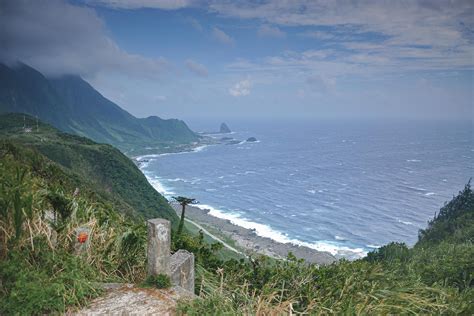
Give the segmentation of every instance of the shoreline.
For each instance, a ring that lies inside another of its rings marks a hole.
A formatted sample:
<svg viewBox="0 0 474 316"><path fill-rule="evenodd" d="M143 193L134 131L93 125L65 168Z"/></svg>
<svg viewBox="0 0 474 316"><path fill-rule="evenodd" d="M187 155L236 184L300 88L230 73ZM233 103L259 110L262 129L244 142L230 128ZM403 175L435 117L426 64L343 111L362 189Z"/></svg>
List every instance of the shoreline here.
<svg viewBox="0 0 474 316"><path fill-rule="evenodd" d="M260 254L279 259L285 259L290 252L298 258L304 259L305 261L322 265L333 263L339 259L327 251L322 251L296 244L278 242L270 238L257 235L255 231L232 223L230 220L224 219L208 214L210 210L188 205L186 208L186 218L187 222L202 230L207 235L213 239L224 244L225 247L239 254L249 255ZM215 139L211 141L208 137L206 141L197 143L181 151L162 152L157 154L148 154L132 157L131 158L140 170L145 176L148 182L154 187L156 191L165 196L165 194L156 189L151 180L142 169L146 167L150 159L153 159L163 155L191 153L200 151L200 149L211 145L224 144ZM238 250L224 242L223 240L206 230L203 226L208 226L217 232L221 235L234 241L237 246L243 251ZM177 213L179 218L180 212L179 205L172 203L171 205Z"/></svg>
<svg viewBox="0 0 474 316"><path fill-rule="evenodd" d="M209 210L205 210L189 204L186 208L186 217L191 224L197 224L196 227L203 228L198 226L205 225L210 226L221 234L233 240L239 248L245 249L243 252L247 255L260 254L279 259L285 259L289 252L293 253L297 258L301 258L310 263L314 263L322 265L330 264L338 260L328 252L320 251L310 248L304 246L300 246L289 243L281 243L266 237L259 236L253 231L249 229L233 224L228 220L219 218L208 214ZM181 207L173 202L172 206L179 216ZM221 242L223 241L208 232L203 230L212 238Z"/></svg>

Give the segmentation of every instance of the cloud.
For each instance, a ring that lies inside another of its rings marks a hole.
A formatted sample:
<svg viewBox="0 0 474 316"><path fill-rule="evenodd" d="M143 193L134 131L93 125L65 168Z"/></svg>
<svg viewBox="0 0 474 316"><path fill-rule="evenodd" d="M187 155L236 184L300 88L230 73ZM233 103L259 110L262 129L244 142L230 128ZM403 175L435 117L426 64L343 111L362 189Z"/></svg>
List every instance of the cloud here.
<svg viewBox="0 0 474 316"><path fill-rule="evenodd" d="M354 52L356 56L340 61L349 63L363 61L364 66L374 60L374 65L394 66L390 70L403 70L426 67L424 69L473 68L472 55L472 32L474 25L472 18L474 14L474 2L465 0L441 1L426 1L422 0L406 2L394 1L338 1L330 2L322 0L268 1L258 2L245 0L237 2L214 2L210 4L211 10L227 17L246 19L257 19L268 24L292 27L304 26L307 30L301 35L332 45L342 45L342 48L350 49L349 45L354 43L371 44L378 43L384 46L373 53L361 48Z"/></svg>
<svg viewBox="0 0 474 316"><path fill-rule="evenodd" d="M196 1L190 0L84 0L91 5L95 5L104 6L117 9L134 9L147 8L169 10L175 10L184 8L189 7L194 5Z"/></svg>
<svg viewBox="0 0 474 316"><path fill-rule="evenodd" d="M185 61L185 64L188 69L189 70L195 74L202 77L207 77L208 75L208 71L204 65L200 64L189 59Z"/></svg>
<svg viewBox="0 0 474 316"><path fill-rule="evenodd" d="M230 45L233 45L235 40L223 31L216 27L214 27L212 31L212 33L213 37L222 43Z"/></svg>
<svg viewBox="0 0 474 316"><path fill-rule="evenodd" d="M274 27L264 24L258 30L257 34L261 37L265 37L282 38L286 36L286 33L282 31L277 27Z"/></svg>
<svg viewBox="0 0 474 316"><path fill-rule="evenodd" d="M163 73L167 68L167 62L162 58L148 58L135 54L131 54L123 50L107 35L107 31L103 22L97 15L94 10L87 7L75 6L61 0L37 1L15 0L0 1L0 38L3 46L0 52L0 61L11 63L18 60L31 65L47 75L55 76L65 74L75 74L88 77L93 76L100 72L119 73L129 76L134 76L146 78L155 78Z"/></svg>
<svg viewBox="0 0 474 316"><path fill-rule="evenodd" d="M229 89L229 94L235 97L246 96L250 94L250 92L251 84L249 79L245 79L236 83L234 86Z"/></svg>

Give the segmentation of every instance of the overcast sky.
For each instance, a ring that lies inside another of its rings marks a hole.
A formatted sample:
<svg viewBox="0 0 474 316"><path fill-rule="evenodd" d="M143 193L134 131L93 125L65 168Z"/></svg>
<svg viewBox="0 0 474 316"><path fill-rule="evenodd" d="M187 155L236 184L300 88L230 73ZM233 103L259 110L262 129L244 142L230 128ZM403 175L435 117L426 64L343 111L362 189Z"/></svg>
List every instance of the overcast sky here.
<svg viewBox="0 0 474 316"><path fill-rule="evenodd" d="M407 118L473 118L474 30L474 1L339 1L297 0L289 1L97 0L68 1L64 0L0 0L0 61L9 62L19 59L51 77L66 74L79 74L106 96L136 116L154 115L187 119L208 118L220 119L274 117L332 118L336 117Z"/></svg>

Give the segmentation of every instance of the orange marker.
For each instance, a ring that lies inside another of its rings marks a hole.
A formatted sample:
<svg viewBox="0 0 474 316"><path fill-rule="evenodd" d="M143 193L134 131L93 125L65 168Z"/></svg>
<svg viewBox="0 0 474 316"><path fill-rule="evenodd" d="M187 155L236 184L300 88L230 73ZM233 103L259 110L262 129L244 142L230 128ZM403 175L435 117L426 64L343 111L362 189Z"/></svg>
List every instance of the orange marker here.
<svg viewBox="0 0 474 316"><path fill-rule="evenodd" d="M80 234L79 232L77 239L79 243L85 243L87 241L88 237L87 233L83 232L81 232Z"/></svg>

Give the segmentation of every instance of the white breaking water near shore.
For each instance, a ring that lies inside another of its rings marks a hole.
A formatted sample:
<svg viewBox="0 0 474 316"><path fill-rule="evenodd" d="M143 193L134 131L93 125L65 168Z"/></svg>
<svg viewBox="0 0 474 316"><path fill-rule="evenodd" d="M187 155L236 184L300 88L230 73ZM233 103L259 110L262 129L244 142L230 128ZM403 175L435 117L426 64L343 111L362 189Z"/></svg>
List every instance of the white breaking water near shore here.
<svg viewBox="0 0 474 316"><path fill-rule="evenodd" d="M271 228L267 225L254 222L241 217L237 214L230 213L219 210L209 205L202 204L194 205L203 210L208 210L210 215L222 219L229 220L232 224L254 231L257 236L268 238L280 243L286 244L288 243L316 250L330 253L335 256L346 256L360 258L366 256L367 252L360 248L351 248L342 246L338 246L327 242L322 241L311 243L289 238L284 234Z"/></svg>
<svg viewBox="0 0 474 316"><path fill-rule="evenodd" d="M362 258L368 253L361 248L352 248L336 245L321 241L319 242L311 243L289 238L282 233L273 229L267 225L262 224L250 221L232 213L228 213L217 209L209 205L203 204L198 204L194 206L207 211L209 215L225 220L229 220L232 224L254 231L257 236L271 239L279 243L285 244L289 243L298 246L302 246L319 251L327 252L335 256L355 258ZM152 176L145 171L147 165L143 165L139 167L149 182L155 189L158 192L164 196L169 200L175 193L160 182L157 178ZM154 155L142 156L140 159L151 157L157 157L164 154ZM179 178L171 179L171 182L183 180Z"/></svg>
<svg viewBox="0 0 474 316"><path fill-rule="evenodd" d="M417 123L409 126L404 122L384 123L383 129L378 122L320 122L316 124L302 121L281 123L245 122L235 136L240 140L255 136L261 143L232 144L200 147L194 151L174 154L150 155L139 157L141 169L154 187L168 198L174 195L187 195L197 199L203 204L198 207L210 209L208 221L220 226L219 218L238 226L241 234L270 239L286 248L298 245L348 258L357 258L381 245L396 241L412 245L416 242L419 229L426 226L426 221L468 180L472 170L471 146L467 146L471 133L467 126L445 126ZM202 223L206 222L206 212L202 211Z"/></svg>

